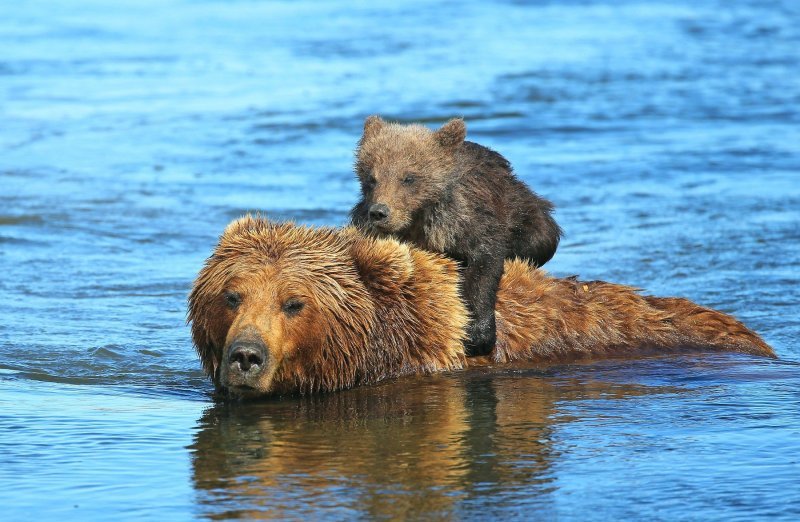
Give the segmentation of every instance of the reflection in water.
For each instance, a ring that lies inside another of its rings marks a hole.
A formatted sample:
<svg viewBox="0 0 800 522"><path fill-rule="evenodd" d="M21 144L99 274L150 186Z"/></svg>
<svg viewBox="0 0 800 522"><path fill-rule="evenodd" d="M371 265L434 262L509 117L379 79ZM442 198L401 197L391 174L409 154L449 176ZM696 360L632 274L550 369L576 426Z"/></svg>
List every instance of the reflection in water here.
<svg viewBox="0 0 800 522"><path fill-rule="evenodd" d="M601 383L555 383L524 373L505 374L471 372L452 375L409 379L327 395L260 403L219 404L207 410L199 421L200 430L190 448L193 454L193 476L201 510L212 518L250 517L280 518L323 513L334 516L362 516L386 518L448 517L472 509L517 512L524 507L535 508L538 514L548 513L555 484L552 466L560 451L553 434L557 425L570 420L559 412L560 402L609 395L622 397L645 394L660 389L632 385L624 388Z"/></svg>

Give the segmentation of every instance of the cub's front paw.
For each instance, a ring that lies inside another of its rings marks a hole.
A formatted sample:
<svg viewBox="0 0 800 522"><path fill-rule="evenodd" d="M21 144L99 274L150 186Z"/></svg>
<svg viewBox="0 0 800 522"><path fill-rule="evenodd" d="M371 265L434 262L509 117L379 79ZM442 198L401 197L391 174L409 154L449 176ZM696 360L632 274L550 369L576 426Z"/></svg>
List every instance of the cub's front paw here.
<svg viewBox="0 0 800 522"><path fill-rule="evenodd" d="M494 327L486 327L480 328L474 324L469 330L469 335L468 339L465 343L466 356L475 356L488 355L494 349L496 340L496 332Z"/></svg>

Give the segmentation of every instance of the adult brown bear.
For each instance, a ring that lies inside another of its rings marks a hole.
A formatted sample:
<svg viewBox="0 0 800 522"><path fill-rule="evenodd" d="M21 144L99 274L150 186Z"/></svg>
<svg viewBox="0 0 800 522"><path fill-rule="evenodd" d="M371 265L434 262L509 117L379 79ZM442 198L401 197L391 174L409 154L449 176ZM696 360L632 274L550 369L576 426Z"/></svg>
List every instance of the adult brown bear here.
<svg viewBox="0 0 800 522"><path fill-rule="evenodd" d="M189 298L189 313L193 340L206 371L219 391L240 397L339 390L405 374L426 373L460 369L468 365L509 362L514 360L559 361L654 352L663 353L697 350L733 351L772 357L776 354L761 338L731 316L695 304L685 299L641 296L631 287L602 282L552 278L541 270L516 260L507 262L499 291L496 311L497 346L488 357L466 359L463 346L468 315L459 294L459 273L455 261L393 240L364 237L354 229L309 228L247 216L229 224L197 278Z"/></svg>

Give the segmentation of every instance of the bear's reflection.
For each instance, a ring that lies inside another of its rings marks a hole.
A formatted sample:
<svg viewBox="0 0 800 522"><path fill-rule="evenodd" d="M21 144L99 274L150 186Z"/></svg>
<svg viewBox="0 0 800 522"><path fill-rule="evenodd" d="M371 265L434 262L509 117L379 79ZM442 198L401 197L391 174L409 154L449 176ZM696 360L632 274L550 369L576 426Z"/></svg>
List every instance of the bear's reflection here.
<svg viewBox="0 0 800 522"><path fill-rule="evenodd" d="M341 519L359 516L390 518L449 517L476 504L496 505L516 492L527 502L546 509L548 492L554 487L551 466L558 452L553 429L567 418L559 413L559 405L573 397L640 395L651 390L599 383L587 384L552 383L525 373L472 372L413 378L331 394L258 403L219 404L204 412L193 446L193 475L200 508L209 518L294 518L324 513Z"/></svg>

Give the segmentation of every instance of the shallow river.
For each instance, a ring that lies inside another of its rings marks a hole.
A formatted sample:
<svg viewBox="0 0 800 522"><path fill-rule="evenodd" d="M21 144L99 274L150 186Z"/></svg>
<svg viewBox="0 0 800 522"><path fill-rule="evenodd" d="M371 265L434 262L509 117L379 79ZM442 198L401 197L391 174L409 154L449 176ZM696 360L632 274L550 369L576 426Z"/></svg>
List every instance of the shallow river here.
<svg viewBox="0 0 800 522"><path fill-rule="evenodd" d="M472 518L735 520L800 518L800 47L800 2L786 1L675 0L669 1L408 2L382 9L372 3L151 0L55 2L35 0L0 4L0 447L0 516L5 520L301 518ZM781 358L766 360L736 355L688 355L558 366L481 370L402 380L332 395L235 405L215 404L194 353L185 322L185 300L193 278L227 222L252 209L309 224L343 224L359 190L350 166L364 116L378 112L391 119L437 124L452 116L465 116L471 139L503 152L523 179L555 203L567 237L548 268L553 273L632 284L658 295L680 295L733 314L764 336Z"/></svg>

